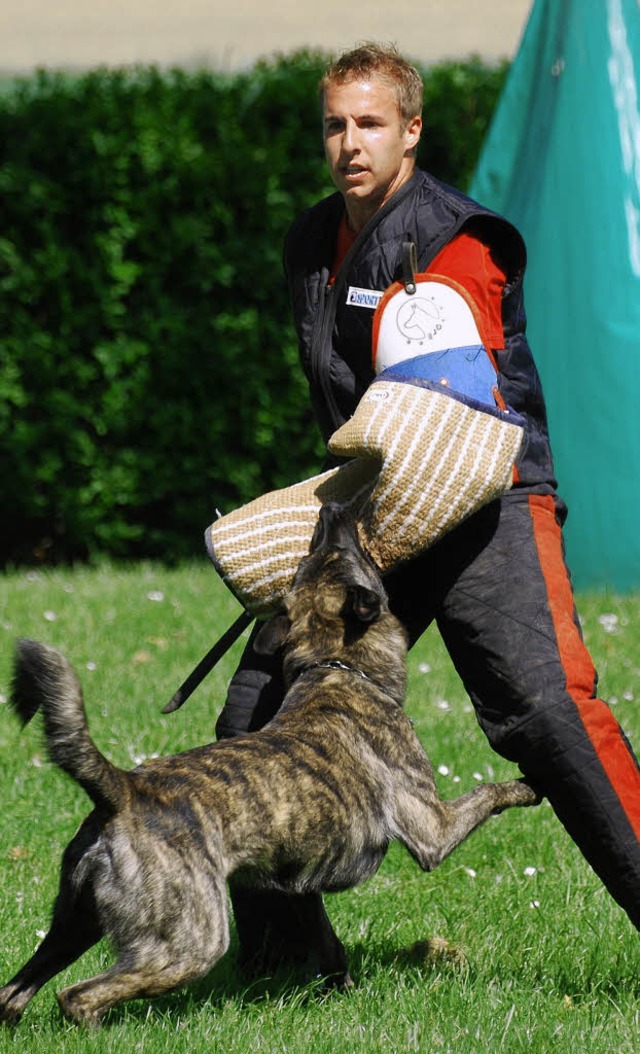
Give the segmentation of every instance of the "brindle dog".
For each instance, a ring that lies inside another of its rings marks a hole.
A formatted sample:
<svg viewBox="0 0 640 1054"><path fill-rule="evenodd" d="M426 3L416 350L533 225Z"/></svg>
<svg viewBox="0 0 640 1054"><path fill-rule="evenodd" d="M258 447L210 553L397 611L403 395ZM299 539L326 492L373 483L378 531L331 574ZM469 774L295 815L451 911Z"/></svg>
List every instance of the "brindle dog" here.
<svg viewBox="0 0 640 1054"><path fill-rule="evenodd" d="M129 772L114 767L90 740L78 679L64 657L52 648L27 640L19 642L11 704L24 723L42 709L49 756L84 788L96 806L64 852L60 886L50 930L31 959L0 992L0 1020L16 1022L38 989L106 934L114 945L119 959L107 972L63 989L57 996L65 1016L77 1022L97 1023L106 1010L125 999L154 996L203 976L224 953L230 941L225 881L231 874L259 887L303 894L346 889L375 874L393 838L402 842L424 870L432 870L485 819L509 806L535 804L536 793L523 780L480 785L453 802L439 799L431 766L404 712L406 637L401 625L390 612L379 574L357 544L353 527L337 507L324 506L308 557L303 558L283 614L264 624L261 645L268 651L282 645L289 691L277 716L262 731L149 762Z"/></svg>

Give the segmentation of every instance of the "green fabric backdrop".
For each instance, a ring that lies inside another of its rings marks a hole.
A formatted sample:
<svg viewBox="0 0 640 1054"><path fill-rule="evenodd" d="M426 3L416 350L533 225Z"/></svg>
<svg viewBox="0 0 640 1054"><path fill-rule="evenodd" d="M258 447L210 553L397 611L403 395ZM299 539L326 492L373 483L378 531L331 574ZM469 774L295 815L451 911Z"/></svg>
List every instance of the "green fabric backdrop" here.
<svg viewBox="0 0 640 1054"><path fill-rule="evenodd" d="M479 160L470 194L508 217L521 231L527 244L529 260L525 289L529 339L541 374L547 402L559 489L569 506L566 534L568 558L575 582L580 587L607 585L622 591L640 586L640 101L640 0L536 0Z"/></svg>

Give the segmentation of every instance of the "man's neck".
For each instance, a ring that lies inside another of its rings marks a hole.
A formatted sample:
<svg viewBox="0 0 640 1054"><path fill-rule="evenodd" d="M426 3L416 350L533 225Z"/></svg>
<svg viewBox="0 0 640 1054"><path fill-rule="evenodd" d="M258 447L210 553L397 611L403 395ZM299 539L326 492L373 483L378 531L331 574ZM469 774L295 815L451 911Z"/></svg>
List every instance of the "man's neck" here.
<svg viewBox="0 0 640 1054"><path fill-rule="evenodd" d="M379 210L413 175L415 171L415 163L413 163L396 183L389 189L388 193L377 202L371 202L365 199L350 198L345 195L345 206L347 227L352 233L359 234L369 221Z"/></svg>

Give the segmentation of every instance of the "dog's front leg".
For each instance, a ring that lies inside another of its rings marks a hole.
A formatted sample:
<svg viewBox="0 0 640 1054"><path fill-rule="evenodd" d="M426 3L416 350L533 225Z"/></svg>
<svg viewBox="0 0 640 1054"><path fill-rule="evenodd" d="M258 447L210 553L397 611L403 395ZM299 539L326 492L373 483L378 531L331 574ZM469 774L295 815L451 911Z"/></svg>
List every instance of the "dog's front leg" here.
<svg viewBox="0 0 640 1054"><path fill-rule="evenodd" d="M471 833L491 816L511 807L536 805L541 799L525 780L514 780L501 783L481 784L454 801L445 801L433 796L417 797L414 789L401 795L398 801L398 816L402 830L400 839L424 870L432 871Z"/></svg>

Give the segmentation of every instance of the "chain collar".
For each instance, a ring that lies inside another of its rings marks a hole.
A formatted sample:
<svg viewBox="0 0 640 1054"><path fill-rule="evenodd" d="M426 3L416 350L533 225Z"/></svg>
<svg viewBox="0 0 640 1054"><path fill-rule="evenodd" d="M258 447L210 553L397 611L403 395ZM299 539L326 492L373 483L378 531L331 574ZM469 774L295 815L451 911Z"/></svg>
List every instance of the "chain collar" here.
<svg viewBox="0 0 640 1054"><path fill-rule="evenodd" d="M337 659L321 661L309 665L300 670L294 679L295 680L308 673L318 669L326 669L339 670L352 673L374 685L386 695L392 694L379 682L360 669Z"/></svg>

